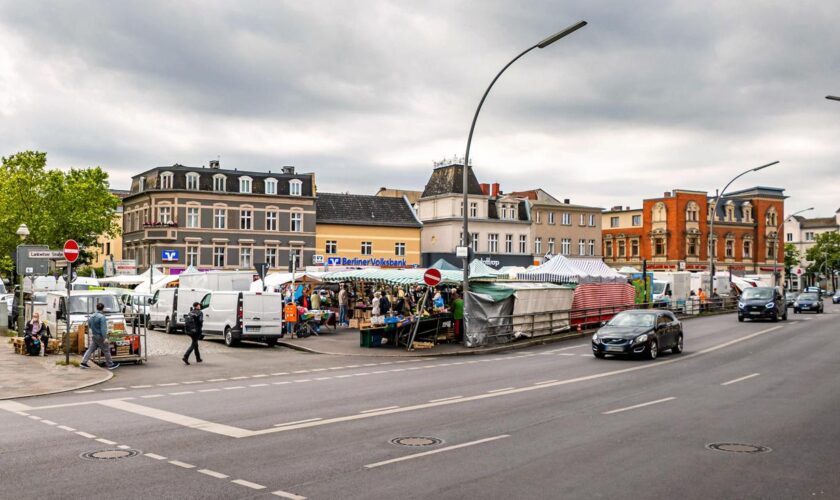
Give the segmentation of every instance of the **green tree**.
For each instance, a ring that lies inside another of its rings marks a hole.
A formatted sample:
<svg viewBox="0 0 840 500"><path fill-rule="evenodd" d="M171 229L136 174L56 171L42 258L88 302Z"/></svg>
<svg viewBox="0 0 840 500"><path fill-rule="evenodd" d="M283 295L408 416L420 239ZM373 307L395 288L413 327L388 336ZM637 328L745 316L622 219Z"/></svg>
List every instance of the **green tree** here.
<svg viewBox="0 0 840 500"><path fill-rule="evenodd" d="M801 256L801 254L794 244L790 243L786 243L784 247L784 259L785 275L790 277L791 273L791 268L799 264Z"/></svg>
<svg viewBox="0 0 840 500"><path fill-rule="evenodd" d="M813 263L808 267L808 272L817 275L825 275L829 277L833 276L834 271L840 268L840 233L834 232L827 232L816 235L815 245L807 250L806 258Z"/></svg>
<svg viewBox="0 0 840 500"><path fill-rule="evenodd" d="M75 239L82 248L94 244L101 234L116 235L120 228L113 222L113 216L120 202L118 198L110 193L107 174L99 167L80 169L72 169L66 172L58 170L47 170L47 154L42 152L25 151L2 159L0 170L0 255L11 255L20 241L15 232L21 223L26 223L30 231L26 244L41 244L59 250L67 239Z"/></svg>

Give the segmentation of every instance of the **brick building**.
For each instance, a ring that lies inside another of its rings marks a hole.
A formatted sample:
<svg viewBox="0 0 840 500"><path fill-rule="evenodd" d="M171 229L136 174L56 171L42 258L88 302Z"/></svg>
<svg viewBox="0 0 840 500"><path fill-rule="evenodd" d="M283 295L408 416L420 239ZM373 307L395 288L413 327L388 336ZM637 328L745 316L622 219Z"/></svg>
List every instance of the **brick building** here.
<svg viewBox="0 0 840 500"><path fill-rule="evenodd" d="M603 213L603 231L604 259L607 264L617 268L624 266L640 267L643 260L647 260L648 270L674 270L707 271L709 255L708 238L712 203L714 199L705 192L676 189L659 197L644 200L642 209L629 210L616 207ZM719 202L715 216L714 239L716 246L716 269L722 271L730 270L736 274L765 274L773 271L778 258L779 268L783 267L783 243L778 233L780 223L784 220L784 194L781 188L755 187L749 189L728 193Z"/></svg>

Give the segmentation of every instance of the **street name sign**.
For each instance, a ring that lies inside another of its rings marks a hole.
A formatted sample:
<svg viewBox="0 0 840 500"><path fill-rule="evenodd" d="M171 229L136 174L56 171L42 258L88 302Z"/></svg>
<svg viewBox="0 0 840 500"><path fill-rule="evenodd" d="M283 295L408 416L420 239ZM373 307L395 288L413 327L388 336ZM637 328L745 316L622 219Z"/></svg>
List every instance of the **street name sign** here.
<svg viewBox="0 0 840 500"><path fill-rule="evenodd" d="M64 252L55 250L29 250L28 257L34 259L51 259L55 260L64 259Z"/></svg>

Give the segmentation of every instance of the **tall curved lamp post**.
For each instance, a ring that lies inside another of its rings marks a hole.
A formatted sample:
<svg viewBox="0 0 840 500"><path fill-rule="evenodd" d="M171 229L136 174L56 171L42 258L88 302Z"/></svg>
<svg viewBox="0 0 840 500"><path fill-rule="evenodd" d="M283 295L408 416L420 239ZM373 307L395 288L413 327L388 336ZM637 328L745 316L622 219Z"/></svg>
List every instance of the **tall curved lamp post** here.
<svg viewBox="0 0 840 500"><path fill-rule="evenodd" d="M18 333L20 337L24 336L25 315L24 294L24 272L19 267L22 263L18 262L18 266L19 297L17 327ZM30 234L30 232L26 224L21 223L16 232L16 233L20 238L22 244Z"/></svg>
<svg viewBox="0 0 840 500"><path fill-rule="evenodd" d="M723 197L726 190L734 181L747 174L752 172L756 172L779 163L779 161L776 161L757 167L749 169L739 174L730 180L716 196L713 204L713 208L710 217L709 244L709 268L710 272L709 295L709 299L712 296L714 288L715 264L714 260L716 251L716 244L714 236L714 222L717 211L717 207L720 200Z"/></svg>
<svg viewBox="0 0 840 500"><path fill-rule="evenodd" d="M780 232L785 222L800 214L814 209L814 207L811 207L798 211L790 215L783 220L778 226L776 230L777 240L779 237ZM777 287L779 285L778 266L778 254L774 261L774 283ZM783 258L786 258L784 251L783 252Z"/></svg>
<svg viewBox="0 0 840 500"><path fill-rule="evenodd" d="M831 95L829 95L825 97L829 100L840 101L840 97Z"/></svg>
<svg viewBox="0 0 840 500"><path fill-rule="evenodd" d="M536 48L544 48L579 29L587 25L587 21L580 21L526 49L514 58L502 68L488 86L481 99L475 112L470 129L464 158L462 187L463 195L463 223L462 244L467 250L466 255L463 259L463 289L465 294L469 289L469 258L472 242L468 228L469 210L468 192L469 170L469 157L472 138L479 113L491 89L503 73L515 62L529 52Z"/></svg>

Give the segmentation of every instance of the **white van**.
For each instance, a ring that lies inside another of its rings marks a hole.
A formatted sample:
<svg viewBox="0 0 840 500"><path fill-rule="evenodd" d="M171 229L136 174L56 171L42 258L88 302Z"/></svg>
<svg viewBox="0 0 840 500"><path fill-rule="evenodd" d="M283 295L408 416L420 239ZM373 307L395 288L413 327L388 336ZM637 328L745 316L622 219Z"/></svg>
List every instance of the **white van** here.
<svg viewBox="0 0 840 500"><path fill-rule="evenodd" d="M70 319L71 330L86 321L96 310L96 304L101 303L105 306L103 312L107 318L109 323L118 323L125 324L125 319L117 296L110 292L98 291L73 291L68 304L67 293L62 291L54 291L46 293L45 318L50 324L55 325L53 336L57 337L57 332L65 332L66 318Z"/></svg>
<svg viewBox="0 0 840 500"><path fill-rule="evenodd" d="M266 292L214 291L207 294L201 302L204 316L203 331L204 335L222 335L227 346L235 345L241 340L250 340L264 342L270 347L275 346L282 333L283 323L282 317L283 309L283 294Z"/></svg>
<svg viewBox="0 0 840 500"><path fill-rule="evenodd" d="M204 298L210 291L206 289L184 288L178 287L177 301L175 309L176 313L175 316L174 327L181 331L184 331L184 316L190 312L194 303L201 303Z"/></svg>
<svg viewBox="0 0 840 500"><path fill-rule="evenodd" d="M162 327L166 333L174 333L173 318L174 320L177 308L179 288L162 288L157 290L149 301L148 312L148 322L149 328Z"/></svg>

